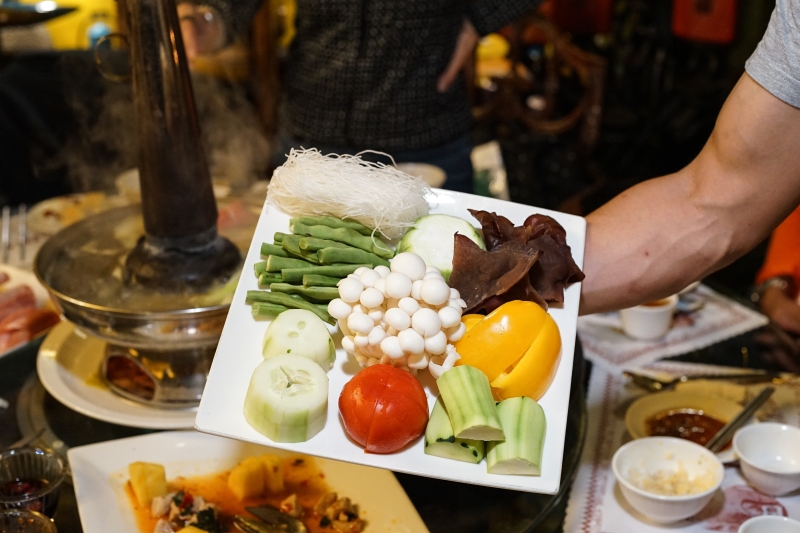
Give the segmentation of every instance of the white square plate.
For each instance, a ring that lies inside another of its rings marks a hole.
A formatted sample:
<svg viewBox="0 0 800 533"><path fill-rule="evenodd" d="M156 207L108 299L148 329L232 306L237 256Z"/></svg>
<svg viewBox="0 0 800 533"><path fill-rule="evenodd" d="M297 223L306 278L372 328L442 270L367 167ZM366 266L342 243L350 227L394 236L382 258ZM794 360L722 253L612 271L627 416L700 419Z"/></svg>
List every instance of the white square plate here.
<svg viewBox="0 0 800 533"><path fill-rule="evenodd" d="M554 494L558 491L561 472L581 284L574 284L567 289L563 306L549 309L561 332L562 354L554 381L540 401L546 415L547 425L541 476L490 475L486 471L486 463L472 464L425 455L423 438L393 455L367 454L346 435L338 413L338 397L343 386L360 368L337 343L337 359L329 373L329 410L325 429L308 441L299 443L275 443L252 428L243 415L244 399L253 370L262 361L261 342L269 321L253 320L250 306L245 303L246 291L260 288L252 272L253 264L261 260L260 247L263 242L272 242L274 232L289 232L289 216L267 203L264 207L245 261L244 270L234 296L197 414L195 426L200 431L317 456L413 474L461 482L532 492ZM553 217L565 228L574 259L580 267L583 261L586 226L584 218L485 197L435 189L429 200L430 212L454 215L477 224L467 209L486 210L504 216L519 226L532 213L542 213ZM423 381L431 409L437 394L435 383L431 379Z"/></svg>
<svg viewBox="0 0 800 533"><path fill-rule="evenodd" d="M125 489L128 479L128 464L137 460L164 464L168 480L180 476L194 476L229 470L245 457L269 453L286 454L279 450L266 450L260 446L190 431L157 433L73 448L67 451L82 525L85 533L139 533L134 514ZM317 462L331 488L359 505L361 515L368 523L367 531L387 533L427 533L427 529L399 483L389 471L356 466L320 458Z"/></svg>

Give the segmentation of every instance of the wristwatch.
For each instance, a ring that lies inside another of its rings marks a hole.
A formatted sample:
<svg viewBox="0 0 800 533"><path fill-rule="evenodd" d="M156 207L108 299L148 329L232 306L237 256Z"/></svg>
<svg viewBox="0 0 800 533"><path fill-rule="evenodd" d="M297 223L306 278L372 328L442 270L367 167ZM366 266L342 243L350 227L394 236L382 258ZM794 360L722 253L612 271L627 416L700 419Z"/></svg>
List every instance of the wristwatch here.
<svg viewBox="0 0 800 533"><path fill-rule="evenodd" d="M775 276L767 279L755 288L755 289L751 296L751 300L756 303L760 300L766 290L772 288L777 288L786 295L791 297L794 290L794 279L790 276Z"/></svg>

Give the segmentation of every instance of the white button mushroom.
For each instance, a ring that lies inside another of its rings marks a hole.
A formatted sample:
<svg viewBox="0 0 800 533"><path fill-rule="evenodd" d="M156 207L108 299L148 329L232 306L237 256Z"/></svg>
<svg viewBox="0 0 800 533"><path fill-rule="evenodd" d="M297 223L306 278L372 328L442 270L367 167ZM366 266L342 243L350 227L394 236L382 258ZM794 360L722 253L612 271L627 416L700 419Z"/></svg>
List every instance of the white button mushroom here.
<svg viewBox="0 0 800 533"><path fill-rule="evenodd" d="M427 355L423 352L424 353L418 354L409 355L408 360L408 368L418 369L417 370L426 368L428 366L429 362Z"/></svg>
<svg viewBox="0 0 800 533"><path fill-rule="evenodd" d="M367 315L377 324L383 321L384 311L382 307L377 307L368 310Z"/></svg>
<svg viewBox="0 0 800 533"><path fill-rule="evenodd" d="M399 344L403 351L412 354L419 354L424 352L424 338L411 328L399 332L397 337Z"/></svg>
<svg viewBox="0 0 800 533"><path fill-rule="evenodd" d="M412 286L412 282L409 277L402 273L392 272L386 278L385 283L386 295L392 298L398 299L409 296L411 294Z"/></svg>
<svg viewBox="0 0 800 533"><path fill-rule="evenodd" d="M429 273L433 272L441 274L441 272L439 268L433 265L430 265L426 267L426 274Z"/></svg>
<svg viewBox="0 0 800 533"><path fill-rule="evenodd" d="M367 346L368 344L368 336L360 333L357 333L354 338L354 343L357 348L361 349Z"/></svg>
<svg viewBox="0 0 800 533"><path fill-rule="evenodd" d="M423 284L423 280L419 280L412 282L411 297L418 301L422 299L420 291Z"/></svg>
<svg viewBox="0 0 800 533"><path fill-rule="evenodd" d="M369 344L374 346L379 345L386 337L386 333L384 329L379 326L375 326L370 332L368 336L368 340Z"/></svg>
<svg viewBox="0 0 800 533"><path fill-rule="evenodd" d="M360 296L364 289L363 283L357 279L350 278L342 281L339 287L339 295L342 300L347 303L355 303L359 301Z"/></svg>
<svg viewBox="0 0 800 533"><path fill-rule="evenodd" d="M383 278L379 279L374 283L373 287L378 290L385 296L386 294L386 289L385 280L386 279Z"/></svg>
<svg viewBox="0 0 800 533"><path fill-rule="evenodd" d="M384 295L378 290L372 287L368 287L361 293L359 302L364 306L370 309L379 307L383 304L384 300Z"/></svg>
<svg viewBox="0 0 800 533"><path fill-rule="evenodd" d="M382 278L386 278L391 271L390 268L383 265L379 265L374 268L374 271L378 273L381 277Z"/></svg>
<svg viewBox="0 0 800 533"><path fill-rule="evenodd" d="M347 318L347 325L350 330L355 333L360 333L365 335L369 333L375 325L373 320L368 315L353 313Z"/></svg>
<svg viewBox="0 0 800 533"><path fill-rule="evenodd" d="M353 337L348 335L342 338L342 346L345 351L349 353L354 353L356 350Z"/></svg>
<svg viewBox="0 0 800 533"><path fill-rule="evenodd" d="M409 328L411 324L411 317L406 312L399 308L390 308L385 312L384 317L387 324L399 332Z"/></svg>
<svg viewBox="0 0 800 533"><path fill-rule="evenodd" d="M397 306L404 311L410 316L420 309L419 303L414 298L408 297L404 297L398 302Z"/></svg>
<svg viewBox="0 0 800 533"><path fill-rule="evenodd" d="M361 266L363 267L359 267L352 273L355 274L356 276L360 276L364 271L369 270L369 267L365 267Z"/></svg>
<svg viewBox="0 0 800 533"><path fill-rule="evenodd" d="M355 303L352 307L352 314L367 314L368 311L369 310L359 303Z"/></svg>
<svg viewBox="0 0 800 533"><path fill-rule="evenodd" d="M438 272L427 272L423 278L423 282L424 280L433 279L439 279L443 281L444 281L444 277Z"/></svg>
<svg viewBox="0 0 800 533"><path fill-rule="evenodd" d="M435 306L441 305L448 301L450 294L450 289L446 283L441 279L435 278L431 278L424 281L420 289L420 293L422 300L430 305Z"/></svg>
<svg viewBox="0 0 800 533"><path fill-rule="evenodd" d="M380 363L379 359L375 357L369 357L367 361L366 366L371 367L369 366L373 366Z"/></svg>
<svg viewBox="0 0 800 533"><path fill-rule="evenodd" d="M425 338L434 336L441 331L442 324L437 312L431 309L421 308L411 317L411 325L414 331L421 335Z"/></svg>
<svg viewBox="0 0 800 533"><path fill-rule="evenodd" d="M357 362L361 365L365 365L368 359L368 357L364 355L360 354L356 354L355 357Z"/></svg>
<svg viewBox="0 0 800 533"><path fill-rule="evenodd" d="M438 314L441 321L441 328L450 328L458 325L461 319L462 312L460 307L456 308L449 305L439 309Z"/></svg>
<svg viewBox="0 0 800 533"><path fill-rule="evenodd" d="M394 257L390 264L390 268L393 273L403 273L413 281L419 280L423 278L426 272L426 266L424 261L419 255L409 252L402 252Z"/></svg>
<svg viewBox="0 0 800 533"><path fill-rule="evenodd" d="M397 359L403 357L404 353L399 343L398 337L394 336L387 336L381 341L380 346L381 351L388 356L393 359Z"/></svg>
<svg viewBox="0 0 800 533"><path fill-rule="evenodd" d="M450 288L450 294L449 298L452 299L458 299L460 298L460 294L458 290L454 288Z"/></svg>
<svg viewBox="0 0 800 533"><path fill-rule="evenodd" d="M352 311L352 307L350 305L339 298L337 298L330 301L328 305L328 313L334 318L338 320L345 319L350 315Z"/></svg>
<svg viewBox="0 0 800 533"><path fill-rule="evenodd" d="M363 271L360 275L359 279L364 285L364 287L373 287L375 282L381 278L380 274L371 269L368 269Z"/></svg>
<svg viewBox="0 0 800 533"><path fill-rule="evenodd" d="M425 339L425 350L430 354L434 355L438 355L444 353L447 345L447 337L443 331L439 331L439 332L432 336Z"/></svg>
<svg viewBox="0 0 800 533"><path fill-rule="evenodd" d="M449 341L452 342L456 342L461 339L466 331L466 326L461 321L458 326L446 329L445 332Z"/></svg>

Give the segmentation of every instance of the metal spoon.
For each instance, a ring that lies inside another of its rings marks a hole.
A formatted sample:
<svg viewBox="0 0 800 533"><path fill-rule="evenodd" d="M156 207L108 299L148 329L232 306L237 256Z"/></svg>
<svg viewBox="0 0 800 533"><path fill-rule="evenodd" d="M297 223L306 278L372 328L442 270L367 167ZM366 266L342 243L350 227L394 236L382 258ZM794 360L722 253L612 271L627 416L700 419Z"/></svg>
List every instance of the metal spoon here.
<svg viewBox="0 0 800 533"><path fill-rule="evenodd" d="M668 381L660 380L641 374L630 371L624 371L623 374L626 378L635 384L652 392L667 390L674 388L677 384L699 379L708 380L727 380L739 382L754 383L769 381L771 382L782 379L780 374L775 372L760 372L736 374L704 374L688 376L681 376Z"/></svg>
<svg viewBox="0 0 800 533"><path fill-rule="evenodd" d="M748 421L751 416L762 406L773 393L775 389L772 387L767 387L758 394L758 395L745 405L745 407L732 419L724 426L706 443L705 447L716 454L730 439L737 430Z"/></svg>

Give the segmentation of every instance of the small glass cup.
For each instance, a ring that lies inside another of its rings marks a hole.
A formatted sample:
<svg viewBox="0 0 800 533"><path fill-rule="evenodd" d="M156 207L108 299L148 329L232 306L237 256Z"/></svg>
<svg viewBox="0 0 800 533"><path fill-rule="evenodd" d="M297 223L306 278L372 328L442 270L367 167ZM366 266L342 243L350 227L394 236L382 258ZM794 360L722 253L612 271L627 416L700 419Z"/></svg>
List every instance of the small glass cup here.
<svg viewBox="0 0 800 533"><path fill-rule="evenodd" d="M7 533L57 533L57 528L51 519L38 512L25 509L7 509L5 510L0 510L0 532Z"/></svg>
<svg viewBox="0 0 800 533"><path fill-rule="evenodd" d="M49 451L39 448L18 448L0 453L0 509L25 509L41 513L51 518L55 513L57 506L61 485L67 473L65 460Z"/></svg>

